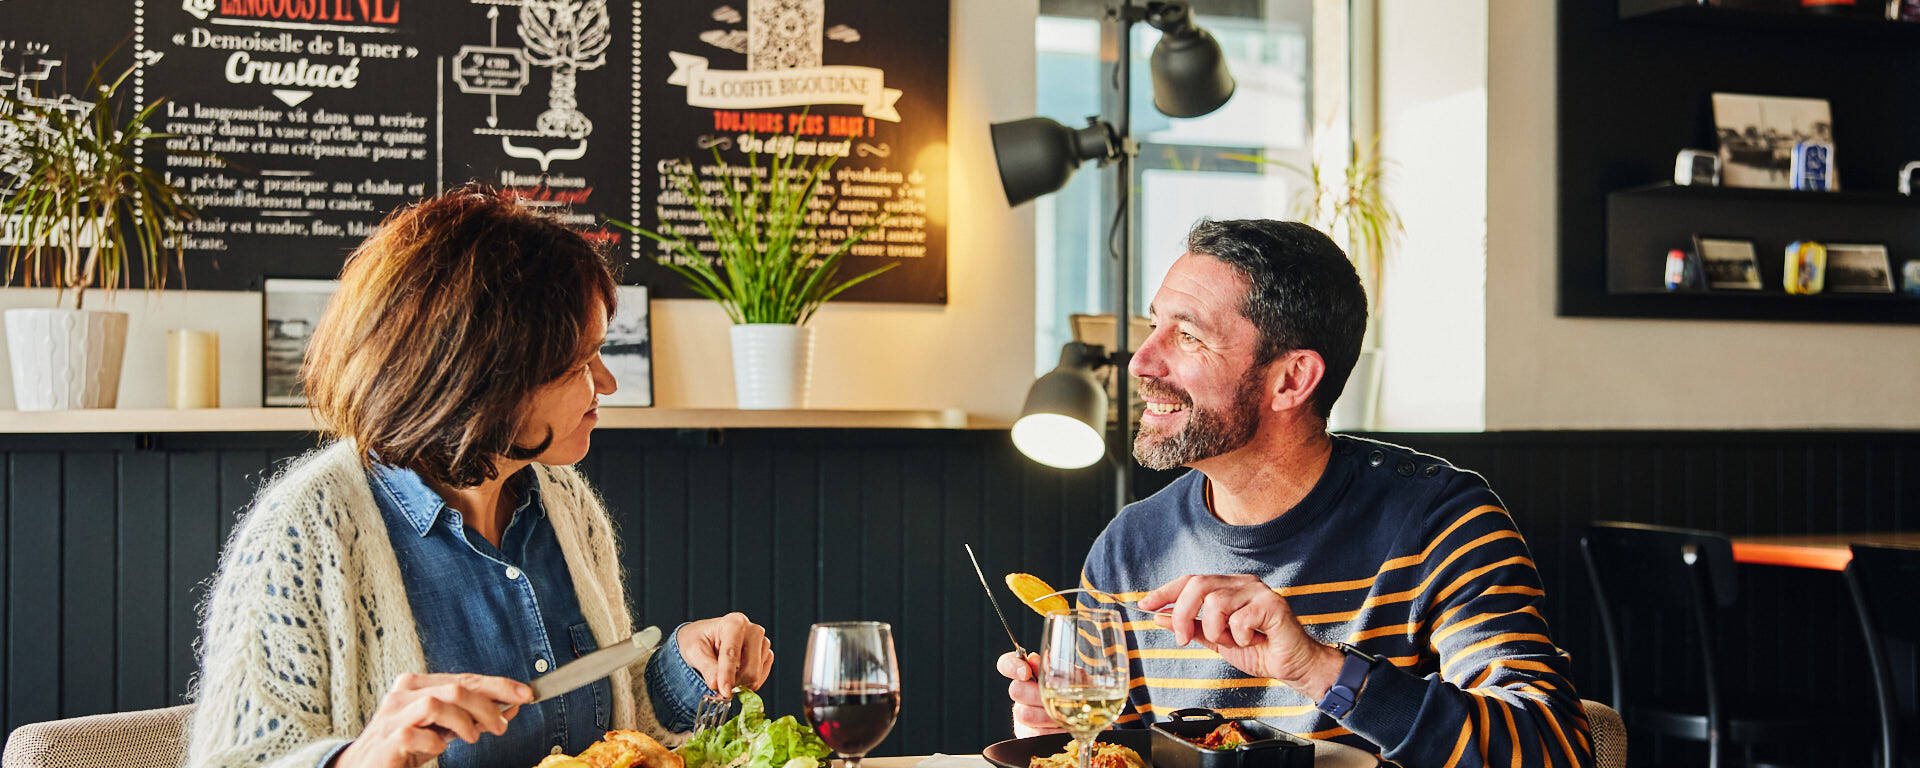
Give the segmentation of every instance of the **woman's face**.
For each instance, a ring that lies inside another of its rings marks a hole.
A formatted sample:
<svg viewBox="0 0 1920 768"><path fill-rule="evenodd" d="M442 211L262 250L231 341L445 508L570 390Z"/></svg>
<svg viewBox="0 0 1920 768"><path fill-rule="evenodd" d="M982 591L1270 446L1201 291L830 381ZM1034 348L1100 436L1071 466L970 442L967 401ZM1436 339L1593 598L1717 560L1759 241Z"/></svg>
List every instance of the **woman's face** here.
<svg viewBox="0 0 1920 768"><path fill-rule="evenodd" d="M596 299L590 308L587 336L593 349L580 365L558 379L543 386L531 396L521 428L516 436L515 443L522 446L538 446L551 429L552 443L533 460L549 465L571 465L583 459L590 446L591 433L597 422L597 403L599 396L616 392L617 382L604 364L598 351L606 335L606 313L604 303Z"/></svg>

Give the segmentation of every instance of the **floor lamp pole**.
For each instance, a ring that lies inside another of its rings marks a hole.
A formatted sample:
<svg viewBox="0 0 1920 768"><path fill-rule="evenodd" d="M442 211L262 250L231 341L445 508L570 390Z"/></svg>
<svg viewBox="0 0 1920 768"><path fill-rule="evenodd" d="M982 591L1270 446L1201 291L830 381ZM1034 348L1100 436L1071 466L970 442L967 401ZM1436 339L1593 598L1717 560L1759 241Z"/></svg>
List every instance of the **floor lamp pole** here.
<svg viewBox="0 0 1920 768"><path fill-rule="evenodd" d="M1116 56L1113 82L1115 111L1111 120L1121 147L1116 166L1117 241L1113 245L1116 335L1113 362L1118 402L1116 432L1110 453L1115 469L1115 514L1131 501L1133 466L1131 446L1132 428L1131 396L1132 384L1127 365L1131 357L1130 330L1133 262L1134 210L1131 204L1134 164L1138 149L1130 130L1130 99L1131 29L1143 11L1135 7L1132 0L1122 0L1111 13L1117 20Z"/></svg>

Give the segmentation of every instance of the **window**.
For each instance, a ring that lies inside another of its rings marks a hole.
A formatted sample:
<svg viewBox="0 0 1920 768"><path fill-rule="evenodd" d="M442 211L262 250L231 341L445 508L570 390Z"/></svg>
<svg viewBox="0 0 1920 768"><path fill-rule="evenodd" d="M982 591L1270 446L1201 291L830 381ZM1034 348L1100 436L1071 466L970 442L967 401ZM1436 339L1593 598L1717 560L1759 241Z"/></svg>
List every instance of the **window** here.
<svg viewBox="0 0 1920 768"><path fill-rule="evenodd" d="M1306 169L1314 119L1313 28L1315 0L1202 0L1195 19L1220 42L1237 84L1234 97L1218 111L1195 119L1172 119L1153 109L1148 58L1160 34L1145 23L1135 25L1130 43L1133 134L1142 147L1135 166L1135 251L1133 313L1143 314L1165 271L1180 254L1184 234L1197 218L1285 217L1302 179L1279 163ZM1083 166L1063 190L1036 200L1036 373L1053 368L1061 345L1071 340L1070 313L1111 313L1113 258L1107 247L1113 212L1110 171ZM1086 117L1108 112L1116 101L1108 82L1113 68L1099 58L1115 26L1104 21L1105 3L1082 0L1043 0L1036 27L1038 112L1070 126L1084 125Z"/></svg>

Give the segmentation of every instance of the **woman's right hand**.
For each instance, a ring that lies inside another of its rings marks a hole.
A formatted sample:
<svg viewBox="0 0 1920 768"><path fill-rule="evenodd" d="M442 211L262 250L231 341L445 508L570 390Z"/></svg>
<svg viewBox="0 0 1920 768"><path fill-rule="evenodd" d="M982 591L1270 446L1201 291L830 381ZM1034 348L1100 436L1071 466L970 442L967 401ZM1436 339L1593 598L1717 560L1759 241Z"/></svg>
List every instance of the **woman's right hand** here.
<svg viewBox="0 0 1920 768"><path fill-rule="evenodd" d="M523 683L506 678L467 674L405 674L398 676L358 738L336 759L335 768L415 768L441 755L453 738L475 743L483 733L504 734L509 720L517 714L519 706L532 700L532 690Z"/></svg>

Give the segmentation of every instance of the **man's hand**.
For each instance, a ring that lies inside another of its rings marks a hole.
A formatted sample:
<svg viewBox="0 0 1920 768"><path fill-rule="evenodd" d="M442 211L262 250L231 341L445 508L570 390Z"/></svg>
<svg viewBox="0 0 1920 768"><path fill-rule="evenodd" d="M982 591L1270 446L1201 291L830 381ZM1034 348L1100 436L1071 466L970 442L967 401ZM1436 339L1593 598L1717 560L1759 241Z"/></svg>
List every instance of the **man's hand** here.
<svg viewBox="0 0 1920 768"><path fill-rule="evenodd" d="M1307 635L1283 597L1252 575L1244 575L1189 575L1174 580L1150 592L1138 602L1142 609L1153 611L1170 608L1172 617L1156 617L1157 624L1172 631L1177 646L1196 641L1219 654L1231 665L1251 675L1277 680L1318 702L1336 679L1343 661L1343 653Z"/></svg>
<svg viewBox="0 0 1920 768"><path fill-rule="evenodd" d="M1008 694L1012 702L1012 719L1014 735L1020 738L1065 731L1045 712L1035 674L1039 660L1038 654L1030 654L1027 659L1022 659L1013 651L1000 656L995 669L1009 679Z"/></svg>
<svg viewBox="0 0 1920 768"><path fill-rule="evenodd" d="M743 614L735 612L720 617L687 623L680 629L676 637L682 657L703 679L709 687L723 697L729 696L736 685L755 691L767 679L773 659L770 642L763 627L752 622Z"/></svg>

